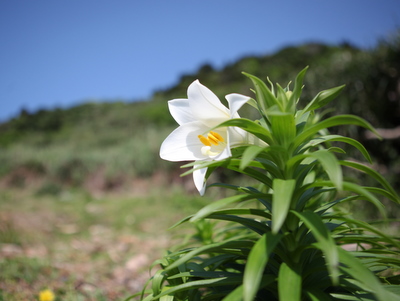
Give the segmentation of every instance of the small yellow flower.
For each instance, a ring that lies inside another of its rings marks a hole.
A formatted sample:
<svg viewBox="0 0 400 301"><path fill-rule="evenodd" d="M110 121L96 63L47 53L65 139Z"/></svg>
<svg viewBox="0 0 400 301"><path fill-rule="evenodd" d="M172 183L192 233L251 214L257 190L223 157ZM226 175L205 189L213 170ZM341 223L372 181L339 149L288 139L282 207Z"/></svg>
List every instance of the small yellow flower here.
<svg viewBox="0 0 400 301"><path fill-rule="evenodd" d="M45 289L45 290L40 291L39 296L39 301L54 301L55 297L54 293L50 290L49 289Z"/></svg>

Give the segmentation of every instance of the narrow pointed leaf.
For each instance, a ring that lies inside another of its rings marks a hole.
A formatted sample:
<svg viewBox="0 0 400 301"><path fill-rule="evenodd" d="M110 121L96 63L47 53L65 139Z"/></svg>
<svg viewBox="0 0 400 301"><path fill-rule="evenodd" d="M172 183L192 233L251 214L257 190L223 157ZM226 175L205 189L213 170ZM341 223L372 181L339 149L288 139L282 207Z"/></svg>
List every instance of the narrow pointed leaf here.
<svg viewBox="0 0 400 301"><path fill-rule="evenodd" d="M235 126L240 128L252 134L265 142L270 145L275 143L274 142L274 141L271 134L267 129L256 122L253 121L245 118L237 118L235 119L231 119L224 122L218 125L216 128L230 126Z"/></svg>
<svg viewBox="0 0 400 301"><path fill-rule="evenodd" d="M282 108L282 112L289 112L287 111L286 110L288 102L288 98L284 89L277 83L276 86L277 87L276 92L276 97L279 103L281 104Z"/></svg>
<svg viewBox="0 0 400 301"><path fill-rule="evenodd" d="M286 148L290 143L292 143L294 138L296 134L296 129L294 116L289 113L285 113L275 112L268 115L271 121L271 126L273 135L279 143Z"/></svg>
<svg viewBox="0 0 400 301"><path fill-rule="evenodd" d="M295 138L292 145L293 149L295 149L304 143L307 143L309 138L317 134L321 130L332 127L336 126L349 125L355 125L363 127L373 132L379 136L379 135L370 123L359 117L354 115L337 115L339 116L334 116L327 119L319 122L307 128Z"/></svg>
<svg viewBox="0 0 400 301"><path fill-rule="evenodd" d="M182 291L185 291L198 288L207 287L221 286L230 285L236 285L241 283L242 279L242 277L238 276L236 277L223 277L211 279L200 280L192 281L168 288L164 290L158 295L153 298L156 300L164 296L172 294L175 294Z"/></svg>
<svg viewBox="0 0 400 301"><path fill-rule="evenodd" d="M304 146L300 152L302 152L310 148L311 147L316 146L322 143L329 142L342 142L351 145L359 150L366 160L371 163L371 158L368 152L362 144L356 140L352 139L353 138L346 137L339 135L326 135L312 140Z"/></svg>
<svg viewBox="0 0 400 301"><path fill-rule="evenodd" d="M367 223L356 219L352 219L347 217L341 216L336 216L337 219L346 222L347 224L351 224L356 225L361 228L369 232L374 233L381 237L388 243L393 245L397 248L400 249L400 244L399 240L393 238L381 231L380 231L374 227Z"/></svg>
<svg viewBox="0 0 400 301"><path fill-rule="evenodd" d="M206 245L196 248L180 257L179 259L175 261L164 270L169 271L188 261L192 259L199 254L215 252L221 252L229 249L233 254L236 249L242 253L244 248L250 248L254 245L253 242L242 240L237 241L235 240L230 240Z"/></svg>
<svg viewBox="0 0 400 301"><path fill-rule="evenodd" d="M246 76L251 79L255 87L256 95L260 106L264 111L276 105L280 107L282 112L283 110L281 106L281 105L277 100L271 91L261 79L257 78L257 77L247 73L242 73Z"/></svg>
<svg viewBox="0 0 400 301"><path fill-rule="evenodd" d="M342 186L343 184L343 190L358 194L358 198L356 199L363 199L370 202L375 205L375 206L379 211L380 214L385 218L386 218L386 214L385 207L380 200L375 197L369 190L369 189L361 186L357 184L344 181L343 180ZM316 187L335 187L335 184L330 181L315 181L315 182L308 184L307 183L307 188Z"/></svg>
<svg viewBox="0 0 400 301"><path fill-rule="evenodd" d="M207 218L221 220L230 221L236 224L241 224L248 228L249 229L261 235L265 233L270 231L270 228L266 225L253 219L240 217L232 215L224 215L214 214L215 213L208 215Z"/></svg>
<svg viewBox="0 0 400 301"><path fill-rule="evenodd" d="M255 145L251 146L250 146L244 151L239 168L242 169L242 170L248 166L250 162L256 158L258 154L262 152L265 148L260 147Z"/></svg>
<svg viewBox="0 0 400 301"><path fill-rule="evenodd" d="M320 150L322 151L317 151L310 154L310 157L317 159L324 169L328 175L330 179L335 185L338 190L342 190L342 171L339 163L336 157L330 152L326 150Z"/></svg>
<svg viewBox="0 0 400 301"><path fill-rule="evenodd" d="M399 197L397 193L384 177L379 173L375 170L365 165L355 162L345 160L340 162L341 165L350 167L363 172L374 178L377 181L394 196L397 198L397 202L400 202Z"/></svg>
<svg viewBox="0 0 400 301"><path fill-rule="evenodd" d="M322 91L318 93L312 101L308 104L304 110L304 112L316 110L317 109L324 106L337 97L345 87L344 85L341 86Z"/></svg>
<svg viewBox="0 0 400 301"><path fill-rule="evenodd" d="M320 216L313 212L309 211L302 212L290 211L299 217L310 230L312 234L318 242L317 246L319 247L324 254L328 269L330 273L330 276L334 285L338 285L339 276L338 265L339 267L338 258L338 248L335 243L328 229L320 217Z"/></svg>
<svg viewBox="0 0 400 301"><path fill-rule="evenodd" d="M376 277L372 274L370 270L363 265L358 259L351 255L351 253L339 248L339 252L340 262L345 265L341 268L344 270L352 277L356 280L362 285L362 289L368 292L372 293L376 296L378 300L387 301L398 301L399 297L395 295L384 289L384 288Z"/></svg>
<svg viewBox="0 0 400 301"><path fill-rule="evenodd" d="M258 240L251 250L247 261L244 273L243 286L243 297L244 301L249 301L253 300L259 288L265 267L268 261L269 257L282 237L279 235L274 235L271 233L266 233Z"/></svg>
<svg viewBox="0 0 400 301"><path fill-rule="evenodd" d="M288 102L286 110L288 112L294 112L296 104L301 95L303 84L303 79L308 69L308 66L301 71L299 73L296 77L294 84L294 88Z"/></svg>
<svg viewBox="0 0 400 301"><path fill-rule="evenodd" d="M242 301L243 289L243 285L240 285L227 295L222 301Z"/></svg>
<svg viewBox="0 0 400 301"><path fill-rule="evenodd" d="M280 267L279 271L278 280L278 292L280 301L301 301L301 287L302 279L300 273L288 265L284 261Z"/></svg>
<svg viewBox="0 0 400 301"><path fill-rule="evenodd" d="M211 214L215 211L225 206L235 203L247 200L253 199L257 197L257 195L254 195L245 194L241 195L236 195L226 198L219 200L208 205L199 210L190 220L191 222L195 222ZM261 198L264 195L260 194Z"/></svg>
<svg viewBox="0 0 400 301"><path fill-rule="evenodd" d="M273 190L272 213L272 231L274 234L278 233L282 226L286 218L289 211L291 202L292 202L292 198L296 183L294 179L288 180L274 179L273 184Z"/></svg>

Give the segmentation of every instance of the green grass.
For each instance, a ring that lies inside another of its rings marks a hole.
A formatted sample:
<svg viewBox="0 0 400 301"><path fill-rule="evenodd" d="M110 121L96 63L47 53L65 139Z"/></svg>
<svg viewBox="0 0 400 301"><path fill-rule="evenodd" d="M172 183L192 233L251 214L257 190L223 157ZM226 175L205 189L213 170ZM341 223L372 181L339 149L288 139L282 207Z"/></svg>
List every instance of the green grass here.
<svg viewBox="0 0 400 301"><path fill-rule="evenodd" d="M167 169L172 165L159 159L159 147L164 138L171 132L172 127L161 128L149 127L133 134L125 131L125 136L120 134L117 128L103 129L101 136L93 132L71 133L62 143L58 141L44 145L35 141L42 139L44 134L31 134L30 141L18 142L2 150L0 154L0 161L4 163L0 169L0 175L4 175L18 169L23 169L36 174L53 178L61 182L80 186L87 176L101 170L110 178L122 174L132 176L148 176L158 169ZM17 180L13 183L17 186L22 184ZM114 140L108 142L107 137Z"/></svg>

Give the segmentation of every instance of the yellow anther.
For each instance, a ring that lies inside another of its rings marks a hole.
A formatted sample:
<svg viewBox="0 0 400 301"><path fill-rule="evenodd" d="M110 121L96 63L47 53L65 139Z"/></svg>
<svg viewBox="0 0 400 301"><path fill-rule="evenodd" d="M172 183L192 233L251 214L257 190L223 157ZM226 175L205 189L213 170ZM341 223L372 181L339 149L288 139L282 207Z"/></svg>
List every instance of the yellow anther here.
<svg viewBox="0 0 400 301"><path fill-rule="evenodd" d="M210 133L209 132L207 139L208 137L208 141L215 145L218 145L219 141L217 138Z"/></svg>
<svg viewBox="0 0 400 301"><path fill-rule="evenodd" d="M208 139L205 137L201 135L198 135L199 140L206 146L211 146L211 144L209 140L210 139Z"/></svg>
<svg viewBox="0 0 400 301"><path fill-rule="evenodd" d="M222 142L224 142L224 140L222 136L216 132L210 131L207 136L208 137L201 136L203 135L198 135L199 140L206 146L217 145Z"/></svg>
<svg viewBox="0 0 400 301"><path fill-rule="evenodd" d="M215 138L220 142L224 142L224 138L219 134L215 132L211 131L210 132L209 134L208 134L210 138L210 134L211 135Z"/></svg>

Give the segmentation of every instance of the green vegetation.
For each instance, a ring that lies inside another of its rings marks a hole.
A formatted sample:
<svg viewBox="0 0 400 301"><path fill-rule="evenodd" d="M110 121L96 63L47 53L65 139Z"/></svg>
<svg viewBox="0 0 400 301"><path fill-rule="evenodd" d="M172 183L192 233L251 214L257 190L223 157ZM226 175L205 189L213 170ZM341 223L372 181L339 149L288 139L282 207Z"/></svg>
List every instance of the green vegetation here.
<svg viewBox="0 0 400 301"><path fill-rule="evenodd" d="M349 45L333 46L315 44L287 47L274 54L256 57L245 57L218 70L206 64L194 74L183 75L175 86L155 93L150 100L139 102L86 103L68 109L42 110L35 112L22 111L19 116L0 125L0 235L0 300L15 300L34 299L40 290L50 286L61 300L115 300L139 291L148 275L147 270L152 259L159 256L162 249L171 243L171 234L165 230L185 214L190 214L211 201L191 194L193 183L190 177L180 178L180 163L163 162L159 157L159 148L163 139L177 126L168 111L167 100L186 97L186 89L193 80L198 79L224 100L224 95L234 92L252 96L249 81L240 72L245 71L265 80L269 77L277 82L284 83L307 65L311 66L305 79L301 107L310 101L319 90L347 84L337 102L328 105L322 115L355 114L367 120L376 127L389 130L382 141L370 138L366 130L350 126L346 128L348 136L364 144L375 162L373 168L398 190L400 186L400 89L400 40L398 35L389 41L383 41L374 49L363 51ZM376 208L360 202L341 206L349 211L356 206L363 206L356 214L376 218ZM199 231L197 239L209 242L215 230L212 224L196 224ZM243 185L244 179L223 170L216 170L212 176ZM129 262L145 252L148 256L137 270L130 270ZM368 177L345 170L344 180L357 178L366 185L370 184ZM384 200L390 218L398 218L400 213L391 203ZM354 159L361 160L361 156L351 148L339 145ZM213 193L223 197L231 193L209 191L206 196L214 198ZM344 134L342 129L332 128L334 134ZM254 111L244 110L243 115L250 116ZM121 264L127 274L120 275Z"/></svg>
<svg viewBox="0 0 400 301"><path fill-rule="evenodd" d="M250 186L234 185L229 182L209 184L220 189L228 189L236 193L232 196L213 201L195 213L180 221L177 225L200 222L199 233L192 241L167 254L157 262L161 268L153 274L143 292L132 296L144 301L165 300L183 301L204 300L235 300L254 301L258 300L297 301L349 300L394 301L400 299L400 283L398 275L400 268L400 241L396 235L392 236L387 233L390 224L386 217L386 209L381 200L386 198L399 208L400 197L387 181L373 169L361 163L347 160L346 152L335 143L340 142L354 148L364 157L364 161L372 163L369 153L358 141L344 135L332 135L329 131L332 127L354 125L367 129L377 134L372 125L356 115L343 114L325 118L321 118L321 109L338 96L345 86L340 86L322 91L302 108L298 106L302 92L307 67L297 75L293 85L282 88L279 84L271 85L250 74L244 73L254 84L255 101L251 105L259 114L256 120L238 117L225 120L218 125L210 124L199 130L211 133L230 126L240 128L253 137L234 147L231 156L216 156L232 146L214 137L213 161L206 157L184 166L194 168L188 173L207 168L206 179L217 167L240 173L254 182ZM194 132L192 125L206 115L193 111L194 101L207 105L212 104L209 109L210 115L217 116L218 101L210 97L200 97L209 91L198 86L199 96L187 99L189 110L174 110L174 118L189 120L179 126L190 129L189 135ZM380 230L362 219L354 218L352 212L342 212L341 203L351 203L356 200L371 203L379 214L385 226ZM172 137L168 152L174 151L173 159L179 159L179 155L188 155L182 149L194 150L192 140ZM355 178L343 179L343 172L348 168L363 173L375 183L372 187L359 182ZM206 225L210 221L224 225L222 229ZM202 143L210 150L211 143L203 137ZM178 143L179 147L175 147L172 142ZM226 140L230 141L229 131Z"/></svg>
<svg viewBox="0 0 400 301"><path fill-rule="evenodd" d="M0 159L2 163L0 174L3 176L22 169L40 176L46 176L62 185L82 185L90 175L102 173L105 179L105 187L113 187L126 176L135 177L151 176L156 170L169 170L177 165L159 160L158 153L159 146L168 133L176 126L168 111L166 101L175 98L186 97L186 89L195 78L214 91L224 102L224 95L229 91L250 95L248 80L241 75L242 70L265 80L269 76L277 82L282 82L294 76L298 70L310 65L303 94L303 101L310 100L318 91L345 83L346 87L337 103L329 106L327 114L355 114L365 119L378 128L389 129L388 139L382 141L366 138L366 131L353 127L349 129L351 137L365 144L376 162L377 167L394 186L400 186L399 168L400 164L399 148L400 102L400 92L398 86L400 79L400 43L397 35L389 42L383 41L373 50L363 51L346 44L339 46L332 46L317 44L308 44L295 47L287 47L274 54L257 57L245 57L217 71L207 64L199 68L198 73L182 76L177 85L168 89L155 92L151 100L143 102L132 102L88 103L63 110L59 109L51 111L42 110L34 113L23 111L19 116L0 126ZM16 185L22 185L23 179L17 175L10 181Z"/></svg>

